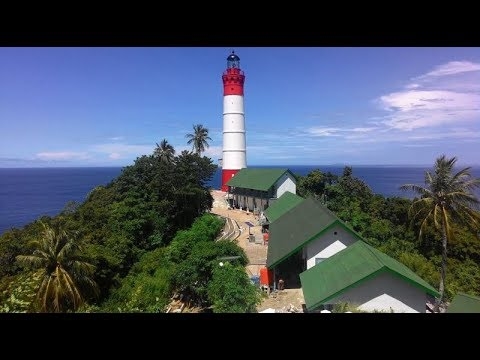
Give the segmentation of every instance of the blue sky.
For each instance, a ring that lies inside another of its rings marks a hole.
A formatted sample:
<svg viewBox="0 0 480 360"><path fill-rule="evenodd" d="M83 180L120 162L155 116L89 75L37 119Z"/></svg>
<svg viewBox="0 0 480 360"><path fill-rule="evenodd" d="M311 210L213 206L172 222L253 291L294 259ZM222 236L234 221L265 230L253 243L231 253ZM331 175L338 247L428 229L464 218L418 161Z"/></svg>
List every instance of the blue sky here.
<svg viewBox="0 0 480 360"><path fill-rule="evenodd" d="M235 48L245 75L245 108L248 165L320 165L339 164L360 165L383 164L431 165L438 155L458 156L458 164L479 165L480 122L480 48L432 48L295 47L287 48L263 47L240 48ZM185 137L196 123L206 126L212 139L206 154L216 161L221 157L223 97L221 76L231 49L222 47L150 47L12 48L2 47L0 51L0 167L89 166L128 166L139 156L152 153L156 143L166 138L178 152L188 148Z"/></svg>

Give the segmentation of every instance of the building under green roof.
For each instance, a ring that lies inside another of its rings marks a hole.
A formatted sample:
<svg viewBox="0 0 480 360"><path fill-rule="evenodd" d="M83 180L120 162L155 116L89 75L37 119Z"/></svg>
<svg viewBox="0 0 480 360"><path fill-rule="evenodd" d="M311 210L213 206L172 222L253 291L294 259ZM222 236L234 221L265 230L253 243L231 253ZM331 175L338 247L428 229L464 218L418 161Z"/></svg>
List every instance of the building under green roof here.
<svg viewBox="0 0 480 360"><path fill-rule="evenodd" d="M300 250L310 242L316 239L324 233L336 225L342 226L355 237L360 240L362 238L356 232L344 223L334 214L317 200L312 197L307 198L280 216L269 227L270 232L267 259L267 267L272 268L287 258Z"/></svg>
<svg viewBox="0 0 480 360"><path fill-rule="evenodd" d="M425 293L438 297L439 293L429 284L407 267L401 263L362 241L358 241L342 250L306 271L300 274L300 279L305 300L307 310L313 310L335 298L350 289L385 272L392 274L425 291Z"/></svg>
<svg viewBox="0 0 480 360"><path fill-rule="evenodd" d="M243 168L234 175L226 184L227 186L249 189L264 191L268 191L286 172L290 173L293 178L295 178L294 174L290 170L286 169L270 168Z"/></svg>
<svg viewBox="0 0 480 360"><path fill-rule="evenodd" d="M447 309L446 313L480 313L480 298L475 296L463 293L458 293L453 299Z"/></svg>
<svg viewBox="0 0 480 360"><path fill-rule="evenodd" d="M264 211L269 223L273 222L282 215L300 203L305 200L305 199L288 191L283 194Z"/></svg>

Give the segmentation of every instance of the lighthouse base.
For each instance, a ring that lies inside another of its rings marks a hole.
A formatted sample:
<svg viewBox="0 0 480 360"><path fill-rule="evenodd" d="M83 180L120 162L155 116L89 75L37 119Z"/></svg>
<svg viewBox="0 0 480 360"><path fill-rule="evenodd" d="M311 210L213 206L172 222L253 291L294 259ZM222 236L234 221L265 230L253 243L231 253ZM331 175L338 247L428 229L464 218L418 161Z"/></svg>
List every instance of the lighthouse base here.
<svg viewBox="0 0 480 360"><path fill-rule="evenodd" d="M226 184L239 170L240 169L232 170L222 169L222 183L221 190L225 192L229 191L228 190L228 186Z"/></svg>

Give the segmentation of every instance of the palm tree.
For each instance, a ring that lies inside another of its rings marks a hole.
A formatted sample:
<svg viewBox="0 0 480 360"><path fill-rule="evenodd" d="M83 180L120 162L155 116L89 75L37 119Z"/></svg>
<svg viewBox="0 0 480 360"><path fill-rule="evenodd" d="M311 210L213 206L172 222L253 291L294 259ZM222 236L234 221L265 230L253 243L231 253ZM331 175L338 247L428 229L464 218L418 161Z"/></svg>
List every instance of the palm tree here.
<svg viewBox="0 0 480 360"><path fill-rule="evenodd" d="M457 157L448 158L443 155L436 159L432 173L426 171L425 176L425 187L412 184L401 185L400 190L412 190L421 197L414 200L409 210L409 215L412 220L421 220L419 235L420 239L427 226L433 222L436 229L440 230L442 243L442 257L439 289L440 297L435 304L437 312L444 296L447 261L447 244L453 237L452 222L461 223L477 231L480 224L480 214L477 210L480 202L473 192L475 188L480 187L480 178L472 178L469 166L455 173L453 168L457 160Z"/></svg>
<svg viewBox="0 0 480 360"><path fill-rule="evenodd" d="M36 298L41 312L64 312L70 310L76 311L86 301L83 294L91 290L93 294L97 294L97 285L92 279L94 266L85 261L80 254L82 249L80 244L76 239L76 234L68 232L57 225L53 227L43 224L44 229L41 240L32 242L35 251L30 255L17 255L17 261L22 265L35 269L39 269L41 273L41 281Z"/></svg>
<svg viewBox="0 0 480 360"><path fill-rule="evenodd" d="M154 151L154 156L155 156L159 157L162 162L167 163L172 163L174 159L175 151L174 147L170 144L168 142L166 139L163 139L160 144L156 143L157 146Z"/></svg>
<svg viewBox="0 0 480 360"><path fill-rule="evenodd" d="M192 150L196 152L199 155L206 150L204 149L209 147L207 140L212 140L208 135L208 129L199 124L193 126L194 132L185 135L189 139L187 144L192 144Z"/></svg>

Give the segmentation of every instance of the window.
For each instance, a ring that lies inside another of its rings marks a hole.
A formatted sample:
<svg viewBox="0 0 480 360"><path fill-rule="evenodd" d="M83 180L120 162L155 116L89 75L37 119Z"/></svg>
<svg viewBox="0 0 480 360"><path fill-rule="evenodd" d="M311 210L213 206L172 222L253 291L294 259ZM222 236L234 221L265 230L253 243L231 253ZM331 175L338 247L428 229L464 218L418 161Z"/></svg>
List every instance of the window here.
<svg viewBox="0 0 480 360"><path fill-rule="evenodd" d="M334 235L337 235L338 234L337 231L334 231Z"/></svg>

